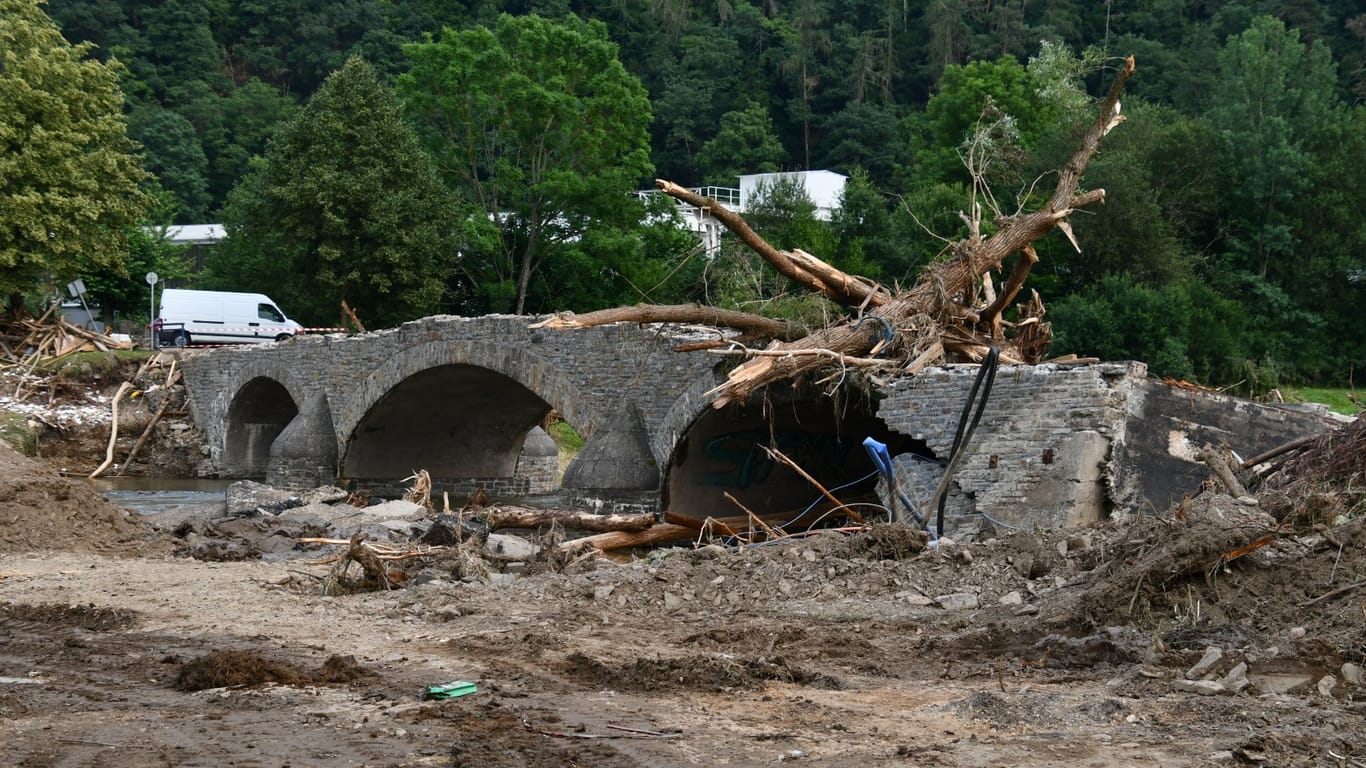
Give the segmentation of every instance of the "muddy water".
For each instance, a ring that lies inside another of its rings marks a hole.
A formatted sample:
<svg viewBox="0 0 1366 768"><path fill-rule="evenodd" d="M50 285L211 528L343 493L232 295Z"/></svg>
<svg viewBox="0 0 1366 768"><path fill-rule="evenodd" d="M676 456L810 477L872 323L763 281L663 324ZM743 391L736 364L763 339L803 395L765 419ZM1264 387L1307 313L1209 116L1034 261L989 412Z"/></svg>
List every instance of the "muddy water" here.
<svg viewBox="0 0 1366 768"><path fill-rule="evenodd" d="M153 477L116 477L97 478L89 481L96 491L118 505L147 514L154 514L177 507L223 501L227 487L239 480L231 479L165 478ZM514 503L532 508L561 508L568 502L564 494L547 494L538 496L518 498Z"/></svg>
<svg viewBox="0 0 1366 768"><path fill-rule="evenodd" d="M97 491L116 504L147 514L154 514L176 507L222 501L227 487L234 481L222 479L132 477L103 477L89 481Z"/></svg>

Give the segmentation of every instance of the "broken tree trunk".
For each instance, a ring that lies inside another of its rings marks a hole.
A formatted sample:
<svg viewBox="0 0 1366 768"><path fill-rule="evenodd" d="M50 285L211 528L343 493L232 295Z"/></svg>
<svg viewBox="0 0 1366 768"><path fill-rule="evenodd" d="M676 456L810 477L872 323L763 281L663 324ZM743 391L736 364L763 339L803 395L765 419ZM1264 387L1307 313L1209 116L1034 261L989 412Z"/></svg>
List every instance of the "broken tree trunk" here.
<svg viewBox="0 0 1366 768"><path fill-rule="evenodd" d="M894 295L865 279L849 275L802 251L780 251L757 235L742 218L719 203L664 180L655 182L667 195L706 210L781 273L837 303L860 309L860 318L770 346L761 353L745 352L749 359L731 371L726 381L713 391L715 408L745 399L764 386L825 368L858 364L875 352L904 372L912 373L945 357L975 362L984 359L992 346L1000 347L1000 363L1013 364L1038 361L1050 338L1036 297L1022 310L1014 339L1004 339L1000 315L1018 294L1037 259L1032 244L1057 227L1075 244L1067 219L1074 210L1105 200L1105 190L1080 191L1079 180L1104 137L1121 122L1119 95L1135 67L1131 56L1119 71L1095 119L1066 165L1060 170L1053 193L1040 210L999 219L997 232L983 239L976 225L970 237L951 245L949 260L927 267L910 290ZM659 322L664 316L651 307L633 307L572 317L569 324L544 323L550 327L580 327L616 321ZM1014 254L1021 254L998 294L989 292L984 306L975 307L978 282ZM732 328L740 320L723 318L710 308L692 314L676 307L670 321L724 324Z"/></svg>
<svg viewBox="0 0 1366 768"><path fill-rule="evenodd" d="M645 546L672 541L689 540L695 538L699 533L690 527L668 523L658 523L642 531L615 531L567 541L560 545L561 550L570 551L591 545L601 551L607 551L632 547Z"/></svg>
<svg viewBox="0 0 1366 768"><path fill-rule="evenodd" d="M982 360L991 346L1002 341L989 335L996 317L986 317L968 307L976 281L989 270L999 269L1006 258L1018 252L1026 254L1022 264L1018 264L1002 296L1014 294L1034 263L1026 250L1055 227L1066 226L1066 219L1075 209L1104 200L1105 190L1078 191L1080 178L1103 138L1122 121L1118 96L1135 66L1131 56L1119 73L1098 115L1075 152L1061 171L1054 192L1042 209L1005 220L999 230L985 240L975 236L954 245L952 259L926 268L911 290L869 310L880 322L830 327L794 342L775 346L776 350L826 349L856 358L865 355L880 342L883 324L902 339L892 343L906 351L924 347L924 333L919 327L927 320L940 328L961 331L957 334L938 333L946 350L973 361ZM767 384L795 377L821 366L821 358L795 356L788 358L766 356L749 360L732 371L713 404L719 408L733 400L741 401ZM1003 345L1001 363L1026 362L1016 350Z"/></svg>
<svg viewBox="0 0 1366 768"><path fill-rule="evenodd" d="M748 336L788 341L800 338L807 332L786 321L762 317L749 313L694 304L681 305L638 305L600 310L580 315L568 312L559 314L531 326L535 328L567 329L584 328L624 321L639 323L691 323L736 329Z"/></svg>
<svg viewBox="0 0 1366 768"><path fill-rule="evenodd" d="M599 532L622 531L643 531L655 524L655 515L651 513L602 515L578 510L536 509L514 506L499 506L480 511L489 530L504 528L541 528L557 524L566 528Z"/></svg>
<svg viewBox="0 0 1366 768"><path fill-rule="evenodd" d="M118 431L118 422L119 402L125 393L135 389L134 385L126 381L121 383L112 399L111 408L111 427L110 436L107 447L105 460L87 476L91 479L97 478L113 463L115 447Z"/></svg>

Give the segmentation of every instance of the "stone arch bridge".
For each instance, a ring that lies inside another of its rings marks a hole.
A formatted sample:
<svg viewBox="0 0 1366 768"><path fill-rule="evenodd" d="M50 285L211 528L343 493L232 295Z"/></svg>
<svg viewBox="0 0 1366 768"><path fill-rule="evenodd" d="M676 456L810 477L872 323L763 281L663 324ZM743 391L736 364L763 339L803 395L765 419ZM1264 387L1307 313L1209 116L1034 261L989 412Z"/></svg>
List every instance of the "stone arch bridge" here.
<svg viewBox="0 0 1366 768"><path fill-rule="evenodd" d="M950 366L884 385L871 393L848 392L839 397L774 390L755 402L713 409L706 393L722 380L730 359L703 352L676 352L678 344L716 336L666 327L623 324L576 330L532 329L536 318L435 316L363 335L302 337L282 343L188 351L181 358L192 417L205 434L210 457L222 476L264 479L275 486L300 489L333 483L397 496L419 469L458 503L478 487L501 499L557 493L567 502L610 511L680 509L697 518L735 516L739 511L727 494L751 510L798 512L820 496L810 483L769 456L764 446L776 446L842 498L880 503L863 441L870 436L890 447L903 496L919 501L938 481L976 367ZM950 491L950 512L967 522L1029 513L1025 526L1079 524L1124 508L1159 507L1197 485L1205 470L1192 462L1188 446L1231 441L1245 456L1322 427L1313 417L1203 393L1176 391L1148 379L1140 362L1069 367L1029 366L1001 369L990 404ZM556 444L544 430L552 411L586 439L582 451L563 469Z"/></svg>
<svg viewBox="0 0 1366 768"><path fill-rule="evenodd" d="M625 324L564 331L530 328L536 318L501 316L466 318L438 316L363 335L302 337L284 343L189 351L181 358L192 417L206 434L210 457L224 477L260 478L280 487L301 488L333 483L395 495L418 469L428 471L435 487L460 500L479 487L500 498L564 492L572 501L610 510L658 508L661 495L719 497L722 486L756 506L795 505L813 492L777 472L755 446L775 434L802 458L818 456L821 476L837 484L870 467L859 443L871 432L890 438L865 401L836 414L826 403L779 396L786 406L711 408L706 392L720 382L727 359L708 353L674 351L682 343L716 336L662 327ZM552 410L587 441L570 465L561 469L556 445L542 428ZM734 515L732 503L722 501L714 509Z"/></svg>

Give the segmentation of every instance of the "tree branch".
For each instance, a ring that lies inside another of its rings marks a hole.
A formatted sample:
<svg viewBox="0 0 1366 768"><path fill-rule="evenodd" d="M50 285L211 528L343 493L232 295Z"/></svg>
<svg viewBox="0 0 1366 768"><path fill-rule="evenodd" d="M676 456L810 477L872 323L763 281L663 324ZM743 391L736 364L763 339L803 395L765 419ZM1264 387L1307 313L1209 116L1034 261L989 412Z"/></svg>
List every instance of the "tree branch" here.
<svg viewBox="0 0 1366 768"><path fill-rule="evenodd" d="M648 305L642 304L629 307L617 307L581 314L569 312L559 313L535 324L530 328L571 329L586 328L618 322L651 323L688 323L736 329L751 336L790 341L804 336L806 331L786 321L767 318L749 313L695 304L673 305Z"/></svg>
<svg viewBox="0 0 1366 768"><path fill-rule="evenodd" d="M947 332L955 328L975 336L960 318L969 317L969 326L981 318L964 305L971 300L973 281L989 270L999 268L1004 259L1034 244L1079 206L1104 200L1104 190L1077 191L1081 176L1105 136L1121 122L1119 96L1125 83L1135 70L1134 58L1129 57L1119 72L1097 116L1060 174L1053 194L1042 209L1015 218L990 237L980 241L971 239L955 243L951 260L925 269L911 290L873 308L870 314L883 320L889 327L900 328L915 316L926 315L945 330L944 348L958 350L974 358L995 341L985 337L977 344ZM734 400L742 400L765 385L793 377L820 367L822 356L793 356L783 358L767 357L752 359L733 369L714 405L717 409ZM827 349L852 357L865 357L880 337L843 324L779 346L775 349ZM1002 363L1031 359L1009 348L1001 356ZM919 344L901 344L902 348L921 348Z"/></svg>
<svg viewBox="0 0 1366 768"><path fill-rule="evenodd" d="M714 199L697 194L672 182L656 179L656 186L669 196L708 212L782 274L844 306L881 305L891 299L880 287L869 284L860 278L847 274L803 251L790 252L777 249L753 231L743 218Z"/></svg>

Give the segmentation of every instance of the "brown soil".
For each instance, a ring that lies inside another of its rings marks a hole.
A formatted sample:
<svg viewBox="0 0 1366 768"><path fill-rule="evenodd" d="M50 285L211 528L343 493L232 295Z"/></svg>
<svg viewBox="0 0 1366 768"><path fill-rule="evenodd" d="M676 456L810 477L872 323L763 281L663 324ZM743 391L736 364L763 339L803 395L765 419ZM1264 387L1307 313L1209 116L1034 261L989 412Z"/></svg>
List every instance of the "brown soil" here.
<svg viewBox="0 0 1366 768"><path fill-rule="evenodd" d="M1366 766L1366 687L1344 680L1343 663L1366 663L1366 519L1360 512L1361 478L1314 477L1314 493L1334 493L1346 510L1332 521L1291 529L1242 556L1230 556L1277 525L1268 514L1224 496L1200 495L1173 513L1079 530L1019 533L990 542L927 548L919 534L894 525L851 536L834 533L736 551L715 546L652 551L625 562L586 560L555 570L477 579L460 559L404 561L406 588L324 596L326 566L307 562L337 549L329 546L280 561L209 562L169 556L170 545L87 489L0 445L0 755L16 766L747 766L792 761L824 766ZM1211 673L1217 680L1243 662L1253 683L1238 693L1201 696L1180 681L1210 646L1224 651ZM425 698L426 687L458 680L477 683L477 693L446 700Z"/></svg>
<svg viewBox="0 0 1366 768"><path fill-rule="evenodd" d="M36 430L36 451L39 457L65 474L86 477L106 459L111 429L109 402L122 382L134 384L136 395L121 398L113 462L105 474L156 477L196 477L203 459L203 438L188 417L184 386L164 386L170 373L170 357L147 364L141 360L112 360L99 368L79 363L28 385L31 403L65 403L80 411L73 419L49 418L34 423ZM162 413L131 463L124 467L128 456L158 412ZM14 385L13 375L0 380L7 391Z"/></svg>

